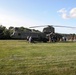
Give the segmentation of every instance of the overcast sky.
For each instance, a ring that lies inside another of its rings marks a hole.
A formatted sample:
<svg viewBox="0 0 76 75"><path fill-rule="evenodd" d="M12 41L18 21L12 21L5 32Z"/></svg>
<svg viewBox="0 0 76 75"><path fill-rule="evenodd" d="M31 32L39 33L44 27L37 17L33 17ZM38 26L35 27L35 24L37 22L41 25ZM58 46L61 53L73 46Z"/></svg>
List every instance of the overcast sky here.
<svg viewBox="0 0 76 75"><path fill-rule="evenodd" d="M0 0L0 24L5 26L8 27L12 26L17 27L22 27L20 26L27 27L39 25L50 25L48 24L53 25L67 26L71 26L76 27L76 4L76 0ZM65 28L55 28L55 31L59 33L76 33L76 28L75 29ZM41 30L44 28L38 28L37 29Z"/></svg>

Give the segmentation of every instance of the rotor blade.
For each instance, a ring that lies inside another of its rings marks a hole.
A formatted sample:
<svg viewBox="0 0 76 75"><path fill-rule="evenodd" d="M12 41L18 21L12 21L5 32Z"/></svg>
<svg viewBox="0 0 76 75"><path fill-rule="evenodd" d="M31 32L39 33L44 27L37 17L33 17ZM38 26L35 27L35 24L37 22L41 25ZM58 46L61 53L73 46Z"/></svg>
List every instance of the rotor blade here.
<svg viewBox="0 0 76 75"><path fill-rule="evenodd" d="M28 28L33 28L42 27L49 26L47 25L40 25L42 26L38 25L40 26L33 26Z"/></svg>
<svg viewBox="0 0 76 75"><path fill-rule="evenodd" d="M39 26L33 26L28 28L32 28L43 27L47 26L58 27L69 28L76 28L76 27L67 26L55 25L43 25Z"/></svg>
<svg viewBox="0 0 76 75"><path fill-rule="evenodd" d="M65 26L53 25L54 27L58 27L69 28L76 28L76 27L66 26Z"/></svg>

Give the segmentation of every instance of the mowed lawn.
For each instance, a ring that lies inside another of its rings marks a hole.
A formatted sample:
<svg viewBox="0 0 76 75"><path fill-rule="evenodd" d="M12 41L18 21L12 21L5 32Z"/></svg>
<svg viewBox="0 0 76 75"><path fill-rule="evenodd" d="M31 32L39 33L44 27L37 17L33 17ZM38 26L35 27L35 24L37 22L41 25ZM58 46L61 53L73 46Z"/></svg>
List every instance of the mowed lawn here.
<svg viewBox="0 0 76 75"><path fill-rule="evenodd" d="M60 43L28 43L27 41L23 40L0 40L0 75L76 75L76 42L72 42Z"/></svg>

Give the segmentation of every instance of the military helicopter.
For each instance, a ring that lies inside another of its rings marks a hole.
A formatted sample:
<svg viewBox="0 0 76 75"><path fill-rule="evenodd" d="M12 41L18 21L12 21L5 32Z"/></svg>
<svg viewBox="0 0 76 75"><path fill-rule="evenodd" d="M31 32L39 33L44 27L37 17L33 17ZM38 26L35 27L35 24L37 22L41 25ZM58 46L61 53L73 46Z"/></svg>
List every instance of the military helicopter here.
<svg viewBox="0 0 76 75"><path fill-rule="evenodd" d="M45 42L49 41L56 42L60 40L63 36L63 35L55 32L55 28L53 27L58 27L71 28L76 28L76 27L65 26L55 25L39 25L41 26L36 26L28 27L30 28L26 30L28 31L22 30L18 29L20 28L15 28L13 29L13 33L11 37L13 38L11 39L28 39L26 38L31 36L32 38L33 43L35 41ZM42 32L37 32L33 31L32 27L33 28L37 28L38 27L44 27ZM31 32L31 30L32 30L32 31Z"/></svg>

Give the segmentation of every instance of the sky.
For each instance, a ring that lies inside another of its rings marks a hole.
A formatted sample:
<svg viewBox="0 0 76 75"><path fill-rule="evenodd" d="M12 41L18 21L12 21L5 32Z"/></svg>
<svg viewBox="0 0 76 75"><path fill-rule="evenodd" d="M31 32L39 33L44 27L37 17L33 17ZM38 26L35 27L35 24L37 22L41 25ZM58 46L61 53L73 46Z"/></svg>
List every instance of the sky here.
<svg viewBox="0 0 76 75"><path fill-rule="evenodd" d="M76 27L76 0L0 0L0 25L6 26L7 28L11 26L16 27L23 27L21 26L28 28L32 26L50 25L54 25L67 26ZM76 28L61 28L55 27L55 32L60 33L75 33L76 35ZM40 30L41 32L44 27L40 28L34 28Z"/></svg>

